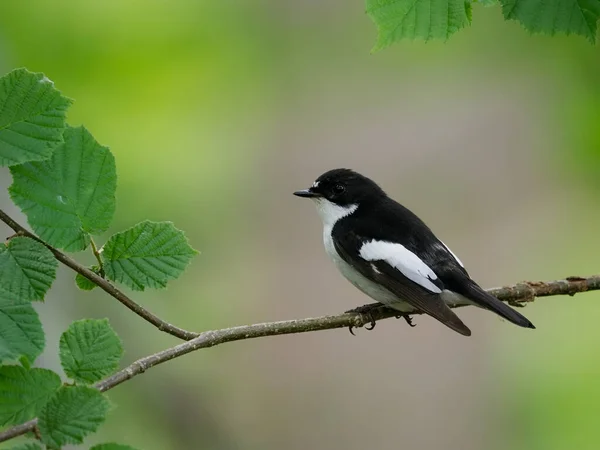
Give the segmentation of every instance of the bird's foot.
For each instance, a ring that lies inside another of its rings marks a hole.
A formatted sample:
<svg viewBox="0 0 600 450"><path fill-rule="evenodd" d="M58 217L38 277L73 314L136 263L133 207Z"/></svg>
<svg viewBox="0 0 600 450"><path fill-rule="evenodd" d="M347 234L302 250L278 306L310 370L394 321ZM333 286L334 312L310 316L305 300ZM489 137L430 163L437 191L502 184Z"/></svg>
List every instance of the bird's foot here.
<svg viewBox="0 0 600 450"><path fill-rule="evenodd" d="M368 305L364 305L345 312L346 313L352 313L359 314L367 318L369 322L370 327L364 324L364 328L370 331L374 329L376 325L376 320L373 318L372 311L380 307L380 305L376 304L370 304ZM356 327L353 325L349 325L349 330L352 335L355 335L353 329Z"/></svg>
<svg viewBox="0 0 600 450"><path fill-rule="evenodd" d="M403 318L407 323L410 327L414 327L417 325L413 323L413 318L412 318L408 315L399 315L394 317L396 317L396 319Z"/></svg>
<svg viewBox="0 0 600 450"><path fill-rule="evenodd" d="M376 321L375 320L370 313L360 313L368 319L369 322L368 326L366 323L364 326L365 329L370 331L374 329L376 325ZM353 325L348 326L350 332L354 337L355 335L353 329L357 327Z"/></svg>

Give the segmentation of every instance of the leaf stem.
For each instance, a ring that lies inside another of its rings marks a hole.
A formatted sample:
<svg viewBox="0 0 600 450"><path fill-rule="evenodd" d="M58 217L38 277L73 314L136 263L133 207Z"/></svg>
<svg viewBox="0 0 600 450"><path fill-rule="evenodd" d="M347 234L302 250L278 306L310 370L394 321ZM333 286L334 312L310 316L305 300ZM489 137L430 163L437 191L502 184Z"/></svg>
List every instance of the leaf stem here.
<svg viewBox="0 0 600 450"><path fill-rule="evenodd" d="M90 242L92 250L92 251L98 262L99 266L99 275L103 278L105 278L105 274L103 262L102 258L93 238L90 235Z"/></svg>

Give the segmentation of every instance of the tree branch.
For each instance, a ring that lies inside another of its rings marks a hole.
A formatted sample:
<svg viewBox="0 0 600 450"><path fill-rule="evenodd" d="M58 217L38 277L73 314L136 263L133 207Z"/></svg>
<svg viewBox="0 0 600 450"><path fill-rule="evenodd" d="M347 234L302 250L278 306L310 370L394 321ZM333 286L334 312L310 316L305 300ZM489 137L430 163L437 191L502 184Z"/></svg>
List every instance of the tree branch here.
<svg viewBox="0 0 600 450"><path fill-rule="evenodd" d="M57 249L48 244L32 233L27 230L7 215L4 211L0 210L0 219L16 232L19 235L26 236L39 242L48 248L53 254L57 260L94 283L125 306L161 331L165 332L184 340L190 340L199 334L182 329L163 320L138 304L117 288L105 279L82 265Z"/></svg>
<svg viewBox="0 0 600 450"><path fill-rule="evenodd" d="M397 316L398 312L375 303L358 309L370 310L368 314L359 312L347 312L339 315L255 324L202 332L191 340L140 359L113 375L93 385L103 392L107 391L155 366L197 350L211 347L228 342L278 335L300 333L348 327L361 327L371 322ZM511 286L491 289L487 291L499 299L515 306L531 302L537 297L568 295L600 289L600 275L585 278L569 277L563 280L544 282L524 282ZM36 418L0 433L0 443L33 430L38 422ZM415 311L405 315L421 314ZM464 305L454 305L453 307L466 306Z"/></svg>

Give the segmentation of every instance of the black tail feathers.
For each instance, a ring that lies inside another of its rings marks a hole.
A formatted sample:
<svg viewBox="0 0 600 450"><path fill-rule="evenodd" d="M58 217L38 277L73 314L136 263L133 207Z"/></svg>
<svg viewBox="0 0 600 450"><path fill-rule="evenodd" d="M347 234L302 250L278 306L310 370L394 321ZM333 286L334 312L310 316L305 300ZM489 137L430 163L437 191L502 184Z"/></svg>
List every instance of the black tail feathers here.
<svg viewBox="0 0 600 450"><path fill-rule="evenodd" d="M524 316L506 304L490 294L483 289L474 282L471 281L467 286L467 291L463 295L481 307L489 310L495 313L516 325L526 328L535 329L535 326Z"/></svg>

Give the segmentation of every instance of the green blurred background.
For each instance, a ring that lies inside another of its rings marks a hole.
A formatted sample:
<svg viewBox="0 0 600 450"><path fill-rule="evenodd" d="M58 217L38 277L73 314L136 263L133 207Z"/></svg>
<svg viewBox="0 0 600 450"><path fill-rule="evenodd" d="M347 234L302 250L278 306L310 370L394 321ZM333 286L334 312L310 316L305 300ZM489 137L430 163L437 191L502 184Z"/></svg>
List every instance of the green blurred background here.
<svg viewBox="0 0 600 450"><path fill-rule="evenodd" d="M193 246L201 251L184 276L165 291L132 294L148 309L186 329L203 330L255 322L337 313L368 301L337 274L322 250L320 221L311 205L292 196L291 191L308 186L323 171L338 166L354 168L378 180L389 193L425 219L485 287L599 272L600 50L581 38L530 36L515 22L503 22L500 9L474 6L473 25L444 43L404 43L372 56L375 32L361 1L147 1L3 0L0 6L0 74L21 66L46 73L67 96L77 99L68 116L71 125L83 124L117 156L118 206L112 233L145 219L171 220L187 233ZM91 443L114 440L147 450L182 449L493 449L599 449L600 443L600 293L539 300L524 311L538 328L535 332L514 327L491 314L470 308L459 312L474 333L468 340L423 316L414 330L393 319L380 323L374 332L359 331L356 338L341 330L239 342L201 351L161 366L109 392L116 407ZM49 340L40 364L58 370L58 337L73 319L106 316L125 341L125 363L175 344L176 339L160 333L102 292L77 292L72 273L63 268L51 294L39 309ZM8 199L9 171L0 169L0 207L25 221ZM93 262L89 254L80 254L81 262Z"/></svg>

